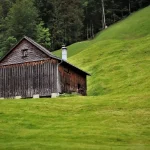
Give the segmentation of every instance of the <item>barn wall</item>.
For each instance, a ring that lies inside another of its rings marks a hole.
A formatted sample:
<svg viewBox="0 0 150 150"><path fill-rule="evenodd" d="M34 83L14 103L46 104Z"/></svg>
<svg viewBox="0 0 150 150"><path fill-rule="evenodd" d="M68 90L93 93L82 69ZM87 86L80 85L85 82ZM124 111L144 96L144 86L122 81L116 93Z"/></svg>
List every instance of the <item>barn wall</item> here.
<svg viewBox="0 0 150 150"><path fill-rule="evenodd" d="M86 87L87 89L86 84L86 75L76 70L75 70L67 65L61 65L59 68L60 79L61 89L62 93L68 93L77 92L83 95L86 95L87 94L86 91L87 90Z"/></svg>
<svg viewBox="0 0 150 150"><path fill-rule="evenodd" d="M56 76L57 68L57 61L52 59L47 60L35 62L31 62L22 64L11 65L7 66L0 66L0 97L8 98L18 96L22 96L23 98L32 97L33 97L34 94L38 94L41 96L50 96L52 92L53 93L56 93L57 91L56 80L57 80Z"/></svg>
<svg viewBox="0 0 150 150"><path fill-rule="evenodd" d="M38 49L33 45L31 43L24 39L24 40L15 47L8 56L5 56L7 57L3 60L2 61L0 64L0 66L5 65L16 64L21 63L34 61L38 61L43 60L48 58L48 56ZM25 58L23 55L23 50L27 50L27 55Z"/></svg>

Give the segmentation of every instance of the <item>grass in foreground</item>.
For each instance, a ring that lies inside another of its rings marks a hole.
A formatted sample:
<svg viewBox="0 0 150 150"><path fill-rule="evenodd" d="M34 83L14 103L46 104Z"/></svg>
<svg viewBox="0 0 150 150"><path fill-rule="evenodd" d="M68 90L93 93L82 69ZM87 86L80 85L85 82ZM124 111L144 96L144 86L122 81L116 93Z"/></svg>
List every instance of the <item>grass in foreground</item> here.
<svg viewBox="0 0 150 150"><path fill-rule="evenodd" d="M34 149L38 150L42 149L63 150L133 150L146 150L150 149L150 118L149 120L150 112L149 106L150 102L150 95L131 95L129 96L122 95L118 96L89 97L71 97L52 99L42 99L10 100L0 100L0 150L19 150Z"/></svg>

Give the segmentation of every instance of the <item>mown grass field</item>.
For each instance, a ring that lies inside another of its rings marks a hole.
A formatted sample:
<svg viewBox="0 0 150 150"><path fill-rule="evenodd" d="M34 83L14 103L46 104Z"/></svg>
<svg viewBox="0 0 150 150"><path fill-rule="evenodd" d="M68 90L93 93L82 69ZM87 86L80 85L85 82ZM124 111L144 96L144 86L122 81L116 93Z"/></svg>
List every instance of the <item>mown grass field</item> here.
<svg viewBox="0 0 150 150"><path fill-rule="evenodd" d="M112 96L78 97L71 97L52 99L42 99L10 100L0 100L0 149L15 150L23 150L32 149L39 150L43 149L52 150L150 150L150 119L149 121L150 111L149 107L150 103L150 95L120 95L116 96Z"/></svg>
<svg viewBox="0 0 150 150"><path fill-rule="evenodd" d="M111 26L106 30L100 33L92 40L76 43L68 47L69 61L75 65L89 72L92 76L88 77L88 96L86 97L77 96L69 97L62 97L54 99L35 99L13 100L0 100L0 150L68 150L150 150L150 31L150 7L146 8L133 14L126 19ZM59 56L61 52L58 51L54 53Z"/></svg>

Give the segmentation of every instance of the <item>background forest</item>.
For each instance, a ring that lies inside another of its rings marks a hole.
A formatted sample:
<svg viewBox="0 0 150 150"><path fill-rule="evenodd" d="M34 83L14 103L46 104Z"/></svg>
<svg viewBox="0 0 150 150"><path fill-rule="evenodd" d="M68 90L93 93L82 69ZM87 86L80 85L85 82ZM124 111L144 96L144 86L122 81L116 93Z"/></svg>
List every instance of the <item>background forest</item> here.
<svg viewBox="0 0 150 150"><path fill-rule="evenodd" d="M13 45L25 35L32 38L45 47L51 51L53 51L60 48L62 44L70 45L71 44L78 41L94 38L95 34L100 31L104 29L104 26L108 26L126 17L131 13L146 6L150 5L150 0L104 0L105 16L106 20L106 24L104 25L104 20L103 5L103 0L41 0L0 0L0 56L7 52Z"/></svg>

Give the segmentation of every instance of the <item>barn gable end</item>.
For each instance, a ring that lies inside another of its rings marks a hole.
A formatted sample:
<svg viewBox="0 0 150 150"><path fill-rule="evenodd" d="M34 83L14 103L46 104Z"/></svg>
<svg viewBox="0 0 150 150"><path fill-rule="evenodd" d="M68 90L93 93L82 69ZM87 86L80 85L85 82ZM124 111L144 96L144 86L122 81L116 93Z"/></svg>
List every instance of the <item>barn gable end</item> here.
<svg viewBox="0 0 150 150"><path fill-rule="evenodd" d="M25 39L23 39L10 51L0 63L0 66L4 65L17 64L21 63L30 62L44 60L50 57L48 56L40 50L34 45Z"/></svg>

